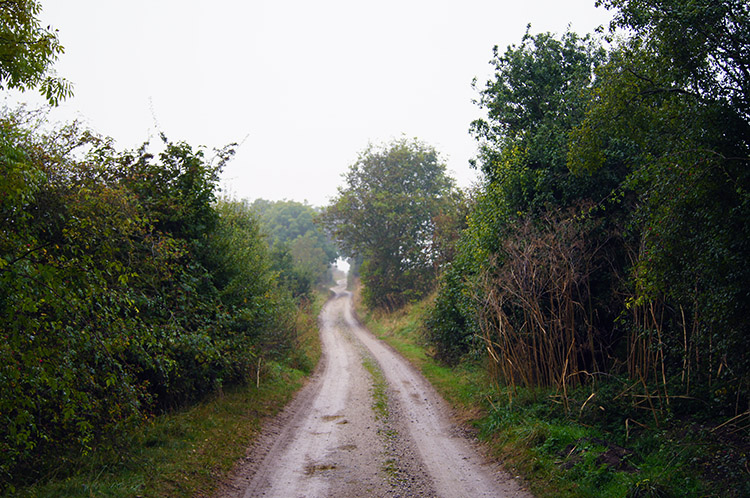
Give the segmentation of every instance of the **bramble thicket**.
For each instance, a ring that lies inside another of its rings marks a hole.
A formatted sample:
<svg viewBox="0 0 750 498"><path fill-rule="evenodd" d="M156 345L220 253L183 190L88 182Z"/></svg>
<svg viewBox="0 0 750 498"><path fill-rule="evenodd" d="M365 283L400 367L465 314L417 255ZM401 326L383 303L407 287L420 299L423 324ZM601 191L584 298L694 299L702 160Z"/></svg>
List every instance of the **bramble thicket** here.
<svg viewBox="0 0 750 498"><path fill-rule="evenodd" d="M130 431L154 415L193 403L227 386L257 379L263 360L279 360L309 369L297 352L296 317L315 284L327 278L326 264L336 257L322 235L308 234L307 248L316 255L326 250L324 263L301 269L298 260L274 258L268 243L269 226L262 226L250 204L218 196L219 171L233 155L233 145L211 152L165 138L131 151L116 151L112 141L74 123L51 128L46 121L46 110L3 109L0 118L0 383L0 493L72 465L89 451L115 451L127 444ZM3 1L0 43L0 89L39 90L52 106L71 94L72 86L51 73L51 65L62 51L56 32L39 24L40 4L32 0ZM301 275L294 287L282 276L286 274Z"/></svg>

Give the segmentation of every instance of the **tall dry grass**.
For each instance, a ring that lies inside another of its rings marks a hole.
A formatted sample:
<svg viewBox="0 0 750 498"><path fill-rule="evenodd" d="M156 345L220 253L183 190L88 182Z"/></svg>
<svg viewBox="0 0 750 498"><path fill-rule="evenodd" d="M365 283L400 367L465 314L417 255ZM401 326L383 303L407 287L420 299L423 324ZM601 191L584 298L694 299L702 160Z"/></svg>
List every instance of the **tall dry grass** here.
<svg viewBox="0 0 750 498"><path fill-rule="evenodd" d="M714 335L702 329L697 303L680 304L668 303L662 298L646 291L638 284L643 280L638 263L645 256L645 245L642 241L640 246L629 252L631 266L634 270L633 280L636 284L631 295L626 296L630 326L627 337L627 349L626 366L628 375L634 382L621 394L631 398L634 407L651 411L658 425L660 415L677 399L694 400L695 385L713 390L722 373L731 368L725 356L717 353L713 343ZM734 413L740 414L744 408L739 403L742 385L738 385Z"/></svg>
<svg viewBox="0 0 750 498"><path fill-rule="evenodd" d="M598 369L598 341L591 295L590 277L597 267L600 246L589 236L595 222L577 216L575 210L563 213L548 214L539 221L527 219L518 222L512 235L505 240L501 257L492 262L482 276L477 295L479 322L489 355L493 375L510 386L555 386L566 404L569 386L578 385Z"/></svg>
<svg viewBox="0 0 750 498"><path fill-rule="evenodd" d="M696 305L676 305L650 296L640 287L639 262L644 256L644 244L628 247L629 266L634 273L620 272L621 281L613 284L618 290L610 289L612 306L622 311L619 323L602 325L599 305L591 287L601 271L612 271L615 267L607 245L611 240L594 220L580 214L582 209L518 220L510 237L506 237L497 257L485 267L474 295L479 323L493 378L509 387L507 391L512 397L516 387L554 387L565 407L569 407L568 393L571 388L601 376L627 374L622 390L615 398L627 400L631 407L650 412L657 426L676 400L692 402L699 388L720 396L726 388L717 379L730 368L725 358L715 352L713 335L702 329ZM615 340L624 341L625 355L607 353ZM743 412L739 388L736 394L735 415Z"/></svg>

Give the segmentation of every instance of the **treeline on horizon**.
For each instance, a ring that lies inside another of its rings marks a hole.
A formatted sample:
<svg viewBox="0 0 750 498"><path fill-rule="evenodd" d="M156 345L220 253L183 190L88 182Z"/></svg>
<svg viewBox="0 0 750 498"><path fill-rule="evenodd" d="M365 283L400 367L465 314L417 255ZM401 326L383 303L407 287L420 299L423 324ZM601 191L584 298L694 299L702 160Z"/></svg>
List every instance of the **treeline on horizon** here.
<svg viewBox="0 0 750 498"><path fill-rule="evenodd" d="M611 29L595 35L527 33L518 44L495 50L491 62L495 73L486 83L475 82L478 109L485 115L469 126L480 151L474 165L481 173L480 184L466 192L456 190L435 150L422 142L402 140L365 150L321 219L343 250L359 262L365 300L371 307L394 309L437 292L424 324L425 335L436 356L449 364L480 358L513 400L514 388L551 389L567 413L580 415L581 421L620 428L653 422L658 427L666 420L743 420L750 407L750 116L750 8L744 0L602 0L596 3L615 11ZM591 396L573 400L567 393L586 385Z"/></svg>

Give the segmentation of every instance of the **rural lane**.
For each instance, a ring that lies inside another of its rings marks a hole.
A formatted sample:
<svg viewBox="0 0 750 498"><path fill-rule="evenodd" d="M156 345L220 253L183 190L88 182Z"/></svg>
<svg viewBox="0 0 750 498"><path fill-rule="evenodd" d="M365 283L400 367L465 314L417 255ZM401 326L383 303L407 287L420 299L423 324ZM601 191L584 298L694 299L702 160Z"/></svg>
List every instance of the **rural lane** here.
<svg viewBox="0 0 750 498"><path fill-rule="evenodd" d="M397 353L375 337L359 323L353 312L352 295L341 285L333 289L335 295L324 306L319 319L323 355L319 366L311 380L277 418L265 426L262 433L229 480L222 485L216 498L284 497L363 497L367 496L474 497L531 497L512 477L480 454L465 430L451 421L451 410L422 375Z"/></svg>

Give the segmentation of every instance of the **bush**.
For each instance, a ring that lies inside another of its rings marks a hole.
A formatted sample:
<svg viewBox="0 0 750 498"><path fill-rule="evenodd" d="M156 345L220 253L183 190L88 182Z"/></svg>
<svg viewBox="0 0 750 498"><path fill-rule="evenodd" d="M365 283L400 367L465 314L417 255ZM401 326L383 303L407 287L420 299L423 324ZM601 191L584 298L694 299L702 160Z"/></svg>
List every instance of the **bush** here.
<svg viewBox="0 0 750 498"><path fill-rule="evenodd" d="M293 318L295 306L286 289L279 287L256 219L242 203L217 202L215 194L218 171L229 153L221 154L216 165L204 159L202 151L194 152L188 145L167 143L158 160L143 150L118 154L107 140L71 125L44 136L21 124L31 116L9 112L0 119L0 310L3 326L0 348L0 473L3 486L34 479L42 473L96 447L115 447L129 428L156 412L184 405L223 387L253 377L258 355L281 356L291 349L295 339Z"/></svg>

